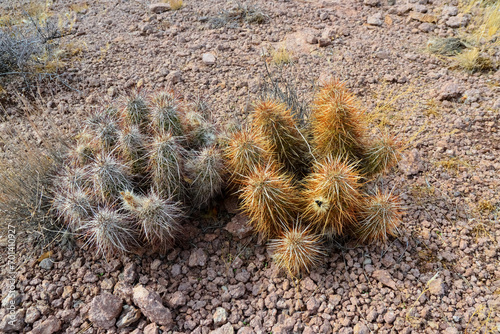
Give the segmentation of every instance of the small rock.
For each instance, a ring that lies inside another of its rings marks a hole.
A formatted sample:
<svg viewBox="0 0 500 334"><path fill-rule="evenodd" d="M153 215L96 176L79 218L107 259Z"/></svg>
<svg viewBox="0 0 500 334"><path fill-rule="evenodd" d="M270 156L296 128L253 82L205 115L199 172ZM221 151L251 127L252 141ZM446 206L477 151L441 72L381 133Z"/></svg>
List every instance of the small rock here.
<svg viewBox="0 0 500 334"><path fill-rule="evenodd" d="M137 267L135 263L129 263L125 265L122 276L125 283L134 284L138 277L137 268Z"/></svg>
<svg viewBox="0 0 500 334"><path fill-rule="evenodd" d="M39 266L43 269L47 270L51 270L53 267L54 262L53 259L49 258L44 258L39 264Z"/></svg>
<svg viewBox="0 0 500 334"><path fill-rule="evenodd" d="M21 331L24 327L25 310L23 309L18 309L12 316L10 313L6 314L0 322L0 331L7 332Z"/></svg>
<svg viewBox="0 0 500 334"><path fill-rule="evenodd" d="M380 5L380 0L364 0L363 3L363 4L368 6L375 7L379 5Z"/></svg>
<svg viewBox="0 0 500 334"><path fill-rule="evenodd" d="M133 288L133 299L134 303L138 306L143 314L151 321L158 324L167 326L171 325L173 321L172 316L170 310L163 306L161 301L161 297L155 292L147 289L141 285L139 285Z"/></svg>
<svg viewBox="0 0 500 334"><path fill-rule="evenodd" d="M435 279L430 282L428 288L430 293L434 295L439 296L444 295L445 291L445 287L443 281L443 279L439 277Z"/></svg>
<svg viewBox="0 0 500 334"><path fill-rule="evenodd" d="M451 17L446 21L446 25L451 28L455 28L466 27L468 24L470 20L469 16L467 15L458 15L456 16Z"/></svg>
<svg viewBox="0 0 500 334"><path fill-rule="evenodd" d="M369 334L370 332L368 328L363 324L359 322L354 326L353 333L354 334Z"/></svg>
<svg viewBox="0 0 500 334"><path fill-rule="evenodd" d="M225 324L227 321L227 313L226 309L222 308L223 307L218 307L214 313L213 316L213 321L215 326L218 327Z"/></svg>
<svg viewBox="0 0 500 334"><path fill-rule="evenodd" d="M119 315L122 310L122 302L121 298L111 294L107 293L103 293L103 294L96 296L92 301L90 305L89 314L89 320L95 325L100 328L104 329L108 329L114 326L116 321L116 317Z"/></svg>
<svg viewBox="0 0 500 334"><path fill-rule="evenodd" d="M149 5L149 9L152 13L159 14L170 10L171 9L170 4L166 3L155 3Z"/></svg>
<svg viewBox="0 0 500 334"><path fill-rule="evenodd" d="M426 6L425 5L417 4L415 5L414 5L413 9L417 12L422 13L426 13L428 10Z"/></svg>
<svg viewBox="0 0 500 334"><path fill-rule="evenodd" d="M424 166L422 160L421 160L419 151L416 148L411 151L404 155L404 156L399 165L400 169L406 174L404 175L411 176L416 175L423 171L424 171Z"/></svg>
<svg viewBox="0 0 500 334"><path fill-rule="evenodd" d="M163 262L159 259L154 260L151 264L151 270L155 271L158 270L162 263Z"/></svg>
<svg viewBox="0 0 500 334"><path fill-rule="evenodd" d="M168 302L169 306L173 308L181 307L185 305L187 300L185 295L183 292L179 291L176 291L171 297Z"/></svg>
<svg viewBox="0 0 500 334"><path fill-rule="evenodd" d="M445 16L456 16L458 13L458 8L455 6L451 6L447 5L442 8L442 15Z"/></svg>
<svg viewBox="0 0 500 334"><path fill-rule="evenodd" d="M166 76L166 80L168 84L174 85L182 81L182 72L180 71L172 71Z"/></svg>
<svg viewBox="0 0 500 334"><path fill-rule="evenodd" d="M457 328L453 327L448 327L441 333L446 334L458 334L459 332Z"/></svg>
<svg viewBox="0 0 500 334"><path fill-rule="evenodd" d="M376 26L380 26L382 25L384 21L383 22L383 17L381 13L377 13L373 15L372 15L367 18L367 23L370 25Z"/></svg>
<svg viewBox="0 0 500 334"><path fill-rule="evenodd" d="M50 334L58 332L61 328L61 321L58 319L53 315L51 315L45 320L34 327L30 334Z"/></svg>
<svg viewBox="0 0 500 334"><path fill-rule="evenodd" d="M192 251L188 261L188 266L191 267L197 267L195 266L203 267L206 265L207 257L206 253L200 248L198 248L193 251Z"/></svg>
<svg viewBox="0 0 500 334"><path fill-rule="evenodd" d="M40 312L36 307L32 306L26 310L25 321L26 323L31 324L33 323L41 317L41 313Z"/></svg>
<svg viewBox="0 0 500 334"><path fill-rule="evenodd" d="M251 227L248 222L248 218L246 215L239 213L241 214L236 214L226 226L224 229L239 239L242 239L251 235L252 235L253 231L252 227Z"/></svg>
<svg viewBox="0 0 500 334"><path fill-rule="evenodd" d="M387 270L375 270L372 274L373 277L383 284L397 291L397 287L396 284L392 278Z"/></svg>
<svg viewBox="0 0 500 334"><path fill-rule="evenodd" d="M123 307L124 309L117 322L116 325L119 328L126 327L134 323L140 319L141 315L141 314L140 310L132 306L127 305Z"/></svg>
<svg viewBox="0 0 500 334"><path fill-rule="evenodd" d="M202 61L207 65L214 65L216 61L216 58L214 54L210 53L204 53L202 56Z"/></svg>
<svg viewBox="0 0 500 334"><path fill-rule="evenodd" d="M309 33L305 35L305 39L306 43L311 44L313 45L318 44L318 40L316 36L313 34Z"/></svg>
<svg viewBox="0 0 500 334"><path fill-rule="evenodd" d="M234 329L233 327L229 322L221 327L213 331L210 331L209 334L234 334Z"/></svg>
<svg viewBox="0 0 500 334"><path fill-rule="evenodd" d="M434 30L436 26L434 24L430 23L423 22L425 23L421 23L418 27L419 30L424 32L428 33Z"/></svg>
<svg viewBox="0 0 500 334"><path fill-rule="evenodd" d="M445 100L450 100L455 99L461 97L462 93L462 89L461 88L458 84L452 82L444 85L441 89L439 93L438 99L442 101Z"/></svg>
<svg viewBox="0 0 500 334"><path fill-rule="evenodd" d="M319 37L318 42L319 47L325 47L331 44L331 40L328 38L320 38Z"/></svg>
<svg viewBox="0 0 500 334"><path fill-rule="evenodd" d="M384 320L387 324L391 324L395 321L396 317L395 313L392 311L388 311L384 316Z"/></svg>
<svg viewBox="0 0 500 334"><path fill-rule="evenodd" d="M157 325L154 323L152 323L148 325L144 328L144 334L157 334L159 333Z"/></svg>
<svg viewBox="0 0 500 334"><path fill-rule="evenodd" d="M309 291L315 291L317 288L317 286L314 282L310 277L307 277L301 281L301 284L303 288Z"/></svg>

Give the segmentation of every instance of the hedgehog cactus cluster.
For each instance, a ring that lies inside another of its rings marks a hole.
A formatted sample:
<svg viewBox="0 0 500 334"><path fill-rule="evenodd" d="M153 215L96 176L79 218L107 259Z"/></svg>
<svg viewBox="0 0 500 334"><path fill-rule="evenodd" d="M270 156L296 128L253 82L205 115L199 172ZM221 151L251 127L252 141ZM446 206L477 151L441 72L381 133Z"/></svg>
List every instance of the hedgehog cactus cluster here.
<svg viewBox="0 0 500 334"><path fill-rule="evenodd" d="M311 105L311 114L299 122L285 103L269 99L256 102L248 123L223 132L207 115L202 103L185 104L169 91L147 97L137 94L122 100L119 106L99 110L88 119L67 159L55 189L54 208L68 228L84 239L85 245L106 256L146 248L166 251L181 232L182 221L192 213L217 204L216 199L221 199L226 185L239 196L240 207L249 217L249 223L272 248L277 265L293 275L309 270L325 256L325 241L349 235L364 243L385 241L396 234L400 218L399 202L391 192L384 191L379 181L398 161L400 149L397 139L385 132L375 135L370 132L365 115L352 94L339 81L332 81L319 89Z"/></svg>
<svg viewBox="0 0 500 334"><path fill-rule="evenodd" d="M389 171L398 161L400 150L397 140L387 133L375 136L369 132L365 115L352 95L340 81L332 81L319 89L311 105L311 114L302 125L295 119L292 111L283 103L271 100L256 102L248 125L240 130L232 133L224 152L229 169L231 183L238 191L242 210L250 217L249 222L265 239L269 239L277 265L287 270L293 275L306 271L316 264L324 253L324 240L347 236L353 236L361 242L385 242L389 236L396 234L400 216L398 199L390 192L385 192L376 187L379 176Z"/></svg>
<svg viewBox="0 0 500 334"><path fill-rule="evenodd" d="M180 231L180 223L189 213L188 208L202 209L222 193L223 185L224 160L218 142L217 129L205 112L197 104L185 105L172 92L162 92L153 96L136 94L121 101L120 106L99 110L88 119L81 132L76 138L76 144L67 157L64 170L58 177L53 206L61 220L75 233L84 239L85 245L96 250L105 256L146 247L160 251L168 249Z"/></svg>

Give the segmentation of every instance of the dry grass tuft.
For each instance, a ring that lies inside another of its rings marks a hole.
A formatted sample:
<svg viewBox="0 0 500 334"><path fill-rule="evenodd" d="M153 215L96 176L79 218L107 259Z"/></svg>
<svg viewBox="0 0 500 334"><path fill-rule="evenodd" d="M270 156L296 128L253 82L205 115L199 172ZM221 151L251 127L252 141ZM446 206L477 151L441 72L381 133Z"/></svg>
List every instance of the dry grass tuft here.
<svg viewBox="0 0 500 334"><path fill-rule="evenodd" d="M277 49L271 51L271 62L275 65L280 66L292 63L293 59L292 53L284 46L282 46Z"/></svg>
<svg viewBox="0 0 500 334"><path fill-rule="evenodd" d="M170 8L173 10L178 10L182 8L183 4L183 0L169 0Z"/></svg>

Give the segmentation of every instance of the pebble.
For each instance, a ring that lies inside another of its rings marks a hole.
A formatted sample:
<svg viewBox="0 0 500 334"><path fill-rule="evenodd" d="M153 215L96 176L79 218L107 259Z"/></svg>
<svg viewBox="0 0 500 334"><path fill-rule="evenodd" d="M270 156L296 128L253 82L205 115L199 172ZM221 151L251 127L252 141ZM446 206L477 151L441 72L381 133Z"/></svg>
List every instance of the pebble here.
<svg viewBox="0 0 500 334"><path fill-rule="evenodd" d="M215 330L208 332L211 334L235 334L233 326L229 323L228 323L224 325Z"/></svg>
<svg viewBox="0 0 500 334"><path fill-rule="evenodd" d="M60 320L58 319L53 315L51 315L45 320L34 327L30 334L51 334L60 331L61 327L62 324Z"/></svg>
<svg viewBox="0 0 500 334"><path fill-rule="evenodd" d="M397 291L397 288L396 284L387 270L375 270L372 274L373 277L383 284Z"/></svg>
<svg viewBox="0 0 500 334"><path fill-rule="evenodd" d="M214 65L216 61L216 58L214 54L210 53L204 53L202 56L202 61L207 65Z"/></svg>
<svg viewBox="0 0 500 334"><path fill-rule="evenodd" d="M367 18L367 22L369 25L378 26L382 26L383 22L383 17L381 13L377 13L372 15Z"/></svg>
<svg viewBox="0 0 500 334"><path fill-rule="evenodd" d="M171 9L170 4L166 3L154 3L149 5L149 9L152 13L159 14L170 10Z"/></svg>
<svg viewBox="0 0 500 334"><path fill-rule="evenodd" d="M445 288L443 280L441 277L439 277L430 282L428 288L430 293L433 295L439 296L444 295L445 291Z"/></svg>
<svg viewBox="0 0 500 334"><path fill-rule="evenodd" d="M143 314L151 321L158 324L163 325L169 326L173 323L172 315L169 309L163 306L160 296L156 292L149 290L141 285L139 285L133 288L133 300L136 306L138 306Z"/></svg>
<svg viewBox="0 0 500 334"><path fill-rule="evenodd" d="M207 257L206 253L200 248L195 248L197 249L192 250L189 258L188 265L190 267L197 267L195 266L203 267L206 265Z"/></svg>
<svg viewBox="0 0 500 334"><path fill-rule="evenodd" d="M467 15L458 15L456 16L451 17L446 21L446 25L451 28L455 28L466 27L468 24L470 20L469 16Z"/></svg>
<svg viewBox="0 0 500 334"><path fill-rule="evenodd" d="M96 296L92 301L90 305L89 312L89 320L96 326L103 329L108 329L114 326L116 321L116 317L119 315L122 310L122 302L121 298L111 294L107 293L103 293L103 294Z"/></svg>
<svg viewBox="0 0 500 334"><path fill-rule="evenodd" d="M51 270L52 269L54 264L54 260L51 258L46 258L41 261L40 260L39 266L43 269L47 270Z"/></svg>
<svg viewBox="0 0 500 334"><path fill-rule="evenodd" d="M442 15L445 16L449 17L450 16L456 16L458 13L458 9L456 6L452 6L446 5L442 8Z"/></svg>
<svg viewBox="0 0 500 334"><path fill-rule="evenodd" d="M215 311L213 315L213 321L215 326L218 327L225 324L227 321L228 314L227 313L226 309L222 308L223 307L218 307Z"/></svg>
<svg viewBox="0 0 500 334"><path fill-rule="evenodd" d="M224 229L228 231L232 235L238 239L242 239L247 237L253 234L253 230L252 226L248 223L249 219L246 215L239 213L241 214L236 214L226 226Z"/></svg>

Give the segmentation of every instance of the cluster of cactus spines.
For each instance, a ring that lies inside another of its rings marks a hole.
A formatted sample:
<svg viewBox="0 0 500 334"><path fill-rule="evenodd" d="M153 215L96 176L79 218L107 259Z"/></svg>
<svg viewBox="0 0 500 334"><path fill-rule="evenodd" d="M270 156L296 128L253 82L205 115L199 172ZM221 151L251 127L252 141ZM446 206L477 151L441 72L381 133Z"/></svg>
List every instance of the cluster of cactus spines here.
<svg viewBox="0 0 500 334"><path fill-rule="evenodd" d="M280 238L271 241L277 264L294 275L308 269L319 261L321 241L353 234L362 242L377 240L385 241L389 235L394 235L399 221L399 208L395 196L378 192L374 195L367 195L369 184L376 184L378 175L383 174L397 163L400 148L394 138L386 134L372 139L368 133L367 119L354 97L340 81L333 81L320 88L311 105L312 112L299 127L284 104L271 100L266 100L255 103L253 113L250 118L249 131L241 130L230 135L225 152L227 163L232 172L230 180L240 196L242 210L248 214L250 224L265 238Z"/></svg>
<svg viewBox="0 0 500 334"><path fill-rule="evenodd" d="M179 141L179 137L173 136L170 132L163 135L155 136L150 146L149 155L149 167L153 186L156 191L163 194L168 197L174 196L180 199L183 189L182 183L183 173L184 150Z"/></svg>
<svg viewBox="0 0 500 334"><path fill-rule="evenodd" d="M396 236L400 220L400 216L401 206L396 196L389 192L383 192L377 188L374 194L366 197L364 201L363 210L361 213L362 218L355 232L360 241L364 243L369 242L386 242L390 236Z"/></svg>
<svg viewBox="0 0 500 334"><path fill-rule="evenodd" d="M106 257L112 254L123 253L137 246L137 242L131 225L132 223L128 215L120 212L112 207L105 207L99 207L89 221L82 221L79 227L76 231L86 240L85 245L96 249L98 253Z"/></svg>
<svg viewBox="0 0 500 334"><path fill-rule="evenodd" d="M223 177L224 173L224 160L220 149L217 146L214 145L204 148L189 158L186 164L187 176L190 184L189 188L193 201L195 207L201 208L210 203L210 200L221 194L223 189L224 183Z"/></svg>
<svg viewBox="0 0 500 334"><path fill-rule="evenodd" d="M111 154L103 153L98 155L94 162L89 165L89 174L93 184L93 188L104 202L115 199L122 190L130 189L132 185L131 180L131 173L128 166L121 162Z"/></svg>
<svg viewBox="0 0 500 334"><path fill-rule="evenodd" d="M120 108L106 108L92 114L87 121L83 131L76 137L76 145L69 155L55 191L53 207L68 227L83 238L86 246L95 248L102 254L111 255L116 252L127 252L143 247L165 251L170 247L180 233L187 207L201 208L210 204L213 198L221 194L224 184L224 162L218 140L218 130L200 108L192 109L170 92L162 92L152 96L136 93L127 99L122 99Z"/></svg>
<svg viewBox="0 0 500 334"><path fill-rule="evenodd" d="M276 239L270 239L269 246L273 254L273 258L279 268L287 270L293 277L304 271L309 272L311 268L318 265L326 254L323 247L320 234L316 234L311 230L309 226L305 226L301 225L299 219L290 226L283 224L281 235Z"/></svg>
<svg viewBox="0 0 500 334"><path fill-rule="evenodd" d="M121 193L123 201L123 206L125 211L131 213L135 219L136 223L139 227L143 238L148 242L153 244L157 243L171 243L179 232L180 228L179 221L184 216L184 212L180 203L170 198L165 199L161 197L153 190L146 196L135 195L132 191L126 191Z"/></svg>
<svg viewBox="0 0 500 334"><path fill-rule="evenodd" d="M269 147L276 156L277 160L285 169L293 175L305 165L307 157L307 152L306 143L302 135L299 130L295 120L292 115L291 110L283 103L271 100L265 100L255 103L252 122L253 126L252 130L257 132L262 141L268 142Z"/></svg>
<svg viewBox="0 0 500 334"><path fill-rule="evenodd" d="M303 215L305 220L311 222L312 226L316 231L329 237L333 237L342 235L346 226L352 225L355 221L360 207L362 197L360 191L362 185L361 180L361 176L357 173L354 165L350 164L344 159L339 156L335 157L328 155L320 162L315 163L313 167L312 172L304 181L304 189L303 193L306 205Z"/></svg>
<svg viewBox="0 0 500 334"><path fill-rule="evenodd" d="M400 156L400 146L395 137L387 133L383 133L380 138L377 139L366 148L363 159L363 174L368 177L370 177L385 173L397 164Z"/></svg>
<svg viewBox="0 0 500 334"><path fill-rule="evenodd" d="M345 88L344 84L338 81L332 81L324 86L316 95L312 105L311 121L312 144L316 156L323 156L331 154L347 158L353 161L359 160L363 153L364 143L366 130L364 114L357 106L353 95Z"/></svg>
<svg viewBox="0 0 500 334"><path fill-rule="evenodd" d="M294 187L292 178L286 173L281 170L274 164L270 163L265 165L259 166L247 177L241 190L240 197L242 201L242 209L250 216L250 223L256 231L261 233L266 239L280 234L282 224L288 224L296 215L301 204L297 189Z"/></svg>
<svg viewBox="0 0 500 334"><path fill-rule="evenodd" d="M267 141L263 141L261 137L256 133L247 129L245 129L232 133L229 137L228 143L225 149L225 155L231 174L231 181L240 185L257 167L265 164L270 161L271 161L270 148Z"/></svg>

